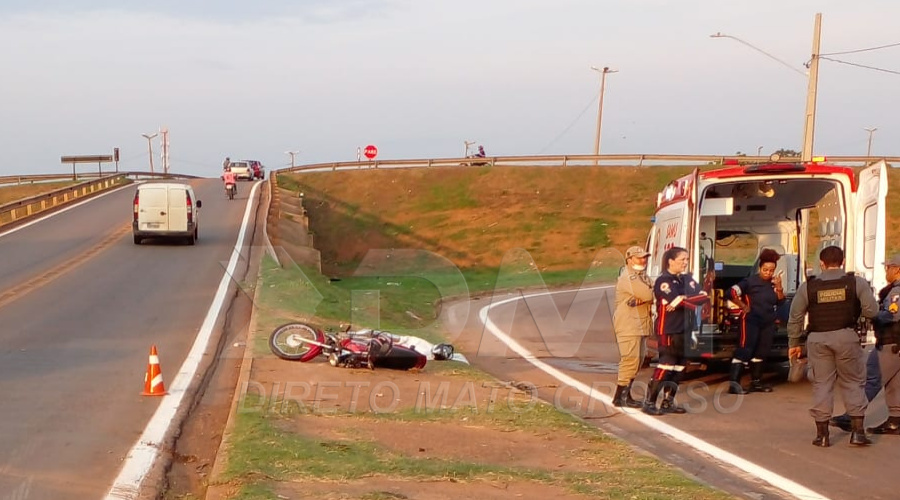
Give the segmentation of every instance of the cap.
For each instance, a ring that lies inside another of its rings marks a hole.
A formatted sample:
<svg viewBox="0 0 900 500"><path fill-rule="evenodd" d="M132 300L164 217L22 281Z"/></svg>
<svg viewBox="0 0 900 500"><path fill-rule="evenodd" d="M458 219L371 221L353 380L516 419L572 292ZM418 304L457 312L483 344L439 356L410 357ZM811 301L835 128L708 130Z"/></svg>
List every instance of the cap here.
<svg viewBox="0 0 900 500"><path fill-rule="evenodd" d="M625 259L630 258L635 256L642 257L649 256L651 252L648 252L643 248L639 246L633 246L628 248L625 254Z"/></svg>
<svg viewBox="0 0 900 500"><path fill-rule="evenodd" d="M900 254L894 254L883 263L883 265L888 266L896 266L900 267Z"/></svg>

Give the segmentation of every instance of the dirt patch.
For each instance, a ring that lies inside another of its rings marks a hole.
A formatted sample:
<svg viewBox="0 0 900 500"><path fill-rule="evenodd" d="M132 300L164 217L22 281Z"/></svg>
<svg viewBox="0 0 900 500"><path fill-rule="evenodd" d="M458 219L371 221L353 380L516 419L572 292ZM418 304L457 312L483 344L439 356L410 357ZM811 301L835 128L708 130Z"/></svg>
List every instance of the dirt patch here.
<svg viewBox="0 0 900 500"><path fill-rule="evenodd" d="M236 411L262 415L277 428L277 437L255 439L291 440L287 455L273 455L274 469L239 456L249 468L244 474L215 480L207 499L235 498L248 483L265 497L339 499L431 499L469 498L574 499L621 496L622 492L633 492L635 478L641 478L652 497L664 498L684 497L684 486L698 493L691 498L723 498L720 493L695 486L685 475L633 450L628 444L602 434L583 422L563 414L538 399L530 388L485 378L462 364L433 361L422 371L403 371L336 368L319 359L307 363L287 362L262 353L255 360Z"/></svg>
<svg viewBox="0 0 900 500"><path fill-rule="evenodd" d="M362 480L340 483L316 483L282 484L275 490L278 498L289 499L298 499L311 498L329 500L367 499L374 500L412 499L419 500L456 500L466 498L476 500L507 500L511 499L532 500L545 500L549 498L564 500L592 498L587 496L568 493L563 488L528 482L488 481L463 482L455 480L441 480L407 481L375 477Z"/></svg>

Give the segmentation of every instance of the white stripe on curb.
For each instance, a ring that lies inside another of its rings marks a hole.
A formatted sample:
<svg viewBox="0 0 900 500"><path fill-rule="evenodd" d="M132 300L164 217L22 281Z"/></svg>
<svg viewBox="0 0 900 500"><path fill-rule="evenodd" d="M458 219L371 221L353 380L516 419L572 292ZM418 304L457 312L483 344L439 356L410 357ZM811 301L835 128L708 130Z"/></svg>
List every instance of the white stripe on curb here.
<svg viewBox="0 0 900 500"><path fill-rule="evenodd" d="M808 500L829 500L827 497L763 467L742 458L661 421L660 419L639 413L623 412L623 414L656 431L683 443L698 451L731 465L799 499ZM589 397L611 407L612 399L540 360L499 328L488 316L491 308L531 297L561 293L572 293L572 291L542 292L503 300L484 307L479 311L479 316L485 328L517 354L540 370ZM603 287L583 288L578 291L589 290L612 289L612 285Z"/></svg>
<svg viewBox="0 0 900 500"><path fill-rule="evenodd" d="M216 293L192 347L178 373L175 377L167 395L163 396L159 406L147 425L143 433L125 458L124 465L106 496L106 500L131 500L137 498L141 484L152 466L159 452L159 448L193 378L204 353L207 349L216 320L225 301L227 292L234 272L240 259L240 254L253 205L252 201L260 183L255 183L250 194L237 240L232 252L226 271L221 280Z"/></svg>

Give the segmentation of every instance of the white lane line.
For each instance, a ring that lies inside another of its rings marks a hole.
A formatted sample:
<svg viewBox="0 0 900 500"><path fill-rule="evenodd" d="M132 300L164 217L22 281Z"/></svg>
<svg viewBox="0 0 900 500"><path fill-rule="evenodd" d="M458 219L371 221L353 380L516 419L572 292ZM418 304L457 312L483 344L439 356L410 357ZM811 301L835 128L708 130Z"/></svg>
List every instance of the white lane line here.
<svg viewBox="0 0 900 500"><path fill-rule="evenodd" d="M55 211L51 213L10 229L6 231L0 232L0 237L8 235L35 224L78 207L95 200L129 187L133 187L135 183L132 183L103 193L61 209Z"/></svg>
<svg viewBox="0 0 900 500"><path fill-rule="evenodd" d="M153 464L159 452L159 447L183 400L186 390L196 374L200 362L208 347L214 326L226 299L229 286L241 255L240 253L253 207L253 200L259 184L257 182L252 188L245 211L238 237L225 272L198 334L191 349L169 388L169 395L163 396L159 406L147 425L143 433L125 458L124 465L105 498L109 500L136 499L140 491L140 486Z"/></svg>
<svg viewBox="0 0 900 500"><path fill-rule="evenodd" d="M807 500L829 500L827 497L765 468L733 454L663 422L658 418L635 412L623 412L624 415L658 432L683 443L698 451L731 465L797 498ZM487 330L525 360L562 383L577 390L583 394L612 408L612 399L599 391L593 391L591 387L581 382L540 360L498 327L488 316L491 308L527 298L558 293L572 293L572 291L563 291L559 292L542 292L508 299L483 307L479 312L479 317ZM612 285L603 287L583 288L577 291L589 290L612 289Z"/></svg>

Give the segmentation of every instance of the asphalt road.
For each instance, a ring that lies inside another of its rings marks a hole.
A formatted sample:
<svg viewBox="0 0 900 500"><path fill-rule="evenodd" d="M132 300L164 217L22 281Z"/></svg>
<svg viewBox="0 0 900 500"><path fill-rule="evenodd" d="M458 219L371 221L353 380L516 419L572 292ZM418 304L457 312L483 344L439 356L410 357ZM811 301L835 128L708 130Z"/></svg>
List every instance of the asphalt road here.
<svg viewBox="0 0 900 500"><path fill-rule="evenodd" d="M474 364L503 380L523 382L536 386L542 399L577 414L702 479L737 496L756 499L767 498L896 499L897 495L893 475L900 452L900 438L893 436L870 436L876 444L865 449L848 446L849 434L832 427L832 447L824 449L810 445L816 430L808 411L812 392L808 382L790 384L774 377L774 393L739 396L727 394L727 375L721 372L694 370L680 389L678 400L691 412L685 415L647 416L633 410L624 413L588 396L592 388L609 398L616 382L615 369L618 353L611 327L610 309L603 299L603 289L529 299L525 308L520 300L498 305L500 299L471 301L466 315L465 304L457 304L445 311L447 321L459 323L465 317L466 329L458 341ZM538 359L532 363L499 341L478 317L479 310L492 303L496 305L486 316L496 327ZM866 425L875 425L887 417L881 395L870 406ZM642 370L638 382L649 381L651 369ZM837 396L835 412L843 412L841 400ZM577 389L582 383L588 394ZM478 356L469 354L479 348Z"/></svg>
<svg viewBox="0 0 900 500"><path fill-rule="evenodd" d="M106 494L127 456L162 398L141 396L151 344L158 348L164 381L169 384L181 366L208 311L236 242L251 184L242 182L238 200L226 200L218 179L191 181L202 203L198 243L194 246L161 242L133 245L130 230L134 186L126 187L22 229L0 236L0 290L16 290L15 296L0 297L0 457L0 498L31 499L98 499Z"/></svg>

